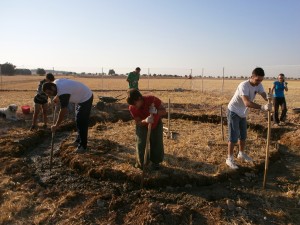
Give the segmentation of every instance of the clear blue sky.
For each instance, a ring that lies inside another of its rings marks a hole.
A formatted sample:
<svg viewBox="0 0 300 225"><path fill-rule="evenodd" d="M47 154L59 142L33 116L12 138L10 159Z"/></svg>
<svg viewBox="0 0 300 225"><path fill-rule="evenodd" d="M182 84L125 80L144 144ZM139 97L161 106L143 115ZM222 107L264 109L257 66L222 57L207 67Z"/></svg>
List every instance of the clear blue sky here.
<svg viewBox="0 0 300 225"><path fill-rule="evenodd" d="M0 63L10 62L18 67L35 68L39 67L49 69L53 67L58 70L66 70L78 72L101 72L101 68L113 68L119 73L133 70L137 66L142 67L142 73L147 73L147 67L152 72L160 71L174 74L193 70L193 74L201 73L203 67L206 74L222 74L223 65L227 74L249 75L255 66L262 66L269 74L273 73L282 72L288 75L300 75L300 0L294 0L155 0L34 0L0 0L1 6L0 21L1 27L0 44Z"/></svg>

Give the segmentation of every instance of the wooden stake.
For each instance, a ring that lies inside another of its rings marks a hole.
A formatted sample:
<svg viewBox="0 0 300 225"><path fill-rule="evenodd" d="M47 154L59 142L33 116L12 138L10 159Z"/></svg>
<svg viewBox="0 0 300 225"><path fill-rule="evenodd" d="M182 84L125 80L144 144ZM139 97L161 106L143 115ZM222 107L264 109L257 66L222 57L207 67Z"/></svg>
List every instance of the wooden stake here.
<svg viewBox="0 0 300 225"><path fill-rule="evenodd" d="M170 97L168 100L168 133L167 137L170 138Z"/></svg>
<svg viewBox="0 0 300 225"><path fill-rule="evenodd" d="M223 113L222 104L220 108L221 122L221 129L222 139L224 142L224 134L223 121Z"/></svg>
<svg viewBox="0 0 300 225"><path fill-rule="evenodd" d="M223 68L223 72L222 85L222 93L223 95L224 87L224 66Z"/></svg>
<svg viewBox="0 0 300 225"><path fill-rule="evenodd" d="M267 173L268 169L269 159L269 147L270 143L271 127L271 113L272 112L268 111L268 123L267 140L266 150L265 167L264 176L263 185L263 189L265 189ZM269 88L269 94L271 94L271 88ZM268 103L271 103L271 99L268 99Z"/></svg>

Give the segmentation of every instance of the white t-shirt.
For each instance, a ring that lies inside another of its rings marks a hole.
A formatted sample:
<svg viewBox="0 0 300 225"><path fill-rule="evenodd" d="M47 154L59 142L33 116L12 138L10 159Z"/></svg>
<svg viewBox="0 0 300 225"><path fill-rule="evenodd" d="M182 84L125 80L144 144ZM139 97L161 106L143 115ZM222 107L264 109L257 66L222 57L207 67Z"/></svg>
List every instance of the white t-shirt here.
<svg viewBox="0 0 300 225"><path fill-rule="evenodd" d="M66 79L57 79L52 83L55 83L57 87L57 95L59 96L65 94L70 94L70 97L69 102L72 103L76 103L76 104L85 102L86 101L91 98L92 94L92 91L85 85L77 81Z"/></svg>
<svg viewBox="0 0 300 225"><path fill-rule="evenodd" d="M261 95L264 91L264 89L261 83L257 86L253 86L251 85L249 80L245 80L247 81L244 81L239 84L235 93L228 105L228 109L233 112L235 113L242 118L245 118L247 115L248 111L248 107L246 107L242 99L242 96L248 96L249 100L252 101L253 101L257 93Z"/></svg>

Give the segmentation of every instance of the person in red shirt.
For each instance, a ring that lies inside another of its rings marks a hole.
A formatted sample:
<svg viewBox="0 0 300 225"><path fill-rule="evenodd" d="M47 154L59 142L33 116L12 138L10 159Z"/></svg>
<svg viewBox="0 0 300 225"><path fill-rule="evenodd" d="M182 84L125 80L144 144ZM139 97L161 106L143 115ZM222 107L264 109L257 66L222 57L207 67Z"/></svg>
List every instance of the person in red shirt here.
<svg viewBox="0 0 300 225"><path fill-rule="evenodd" d="M164 156L163 135L163 124L160 116L166 115L166 110L162 104L162 101L158 98L154 96L144 96L136 89L129 89L127 93L128 94L127 101L129 105L129 110L132 116L136 123L136 141L137 139L136 148L136 167L143 168L144 160L144 156L146 144L148 125L150 123L152 124L151 128L150 143L150 161L152 162L152 166L155 170L159 169L159 165L163 160Z"/></svg>

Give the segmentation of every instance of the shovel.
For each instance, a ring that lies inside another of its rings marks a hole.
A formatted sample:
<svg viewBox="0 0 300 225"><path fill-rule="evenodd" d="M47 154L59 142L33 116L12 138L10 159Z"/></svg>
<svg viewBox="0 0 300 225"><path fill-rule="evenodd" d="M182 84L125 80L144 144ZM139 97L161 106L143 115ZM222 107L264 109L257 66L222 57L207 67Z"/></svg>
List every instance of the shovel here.
<svg viewBox="0 0 300 225"><path fill-rule="evenodd" d="M50 161L50 171L51 173L52 165L53 154L54 144L54 140L55 132L52 132L51 146Z"/></svg>
<svg viewBox="0 0 300 225"><path fill-rule="evenodd" d="M52 132L51 145L50 160L50 171L51 173L52 165L53 154L54 144L54 140L55 132ZM55 105L55 108L53 112L53 124L55 124L57 107Z"/></svg>
<svg viewBox="0 0 300 225"><path fill-rule="evenodd" d="M145 175L145 170L148 163L149 162L147 162L150 151L150 137L151 133L152 123L149 123L148 126L146 141L145 151L144 156L144 161L142 169L142 175L141 184L141 188L143 188L144 179ZM153 114L150 114L150 116L153 116ZM153 102L152 105L154 106Z"/></svg>

